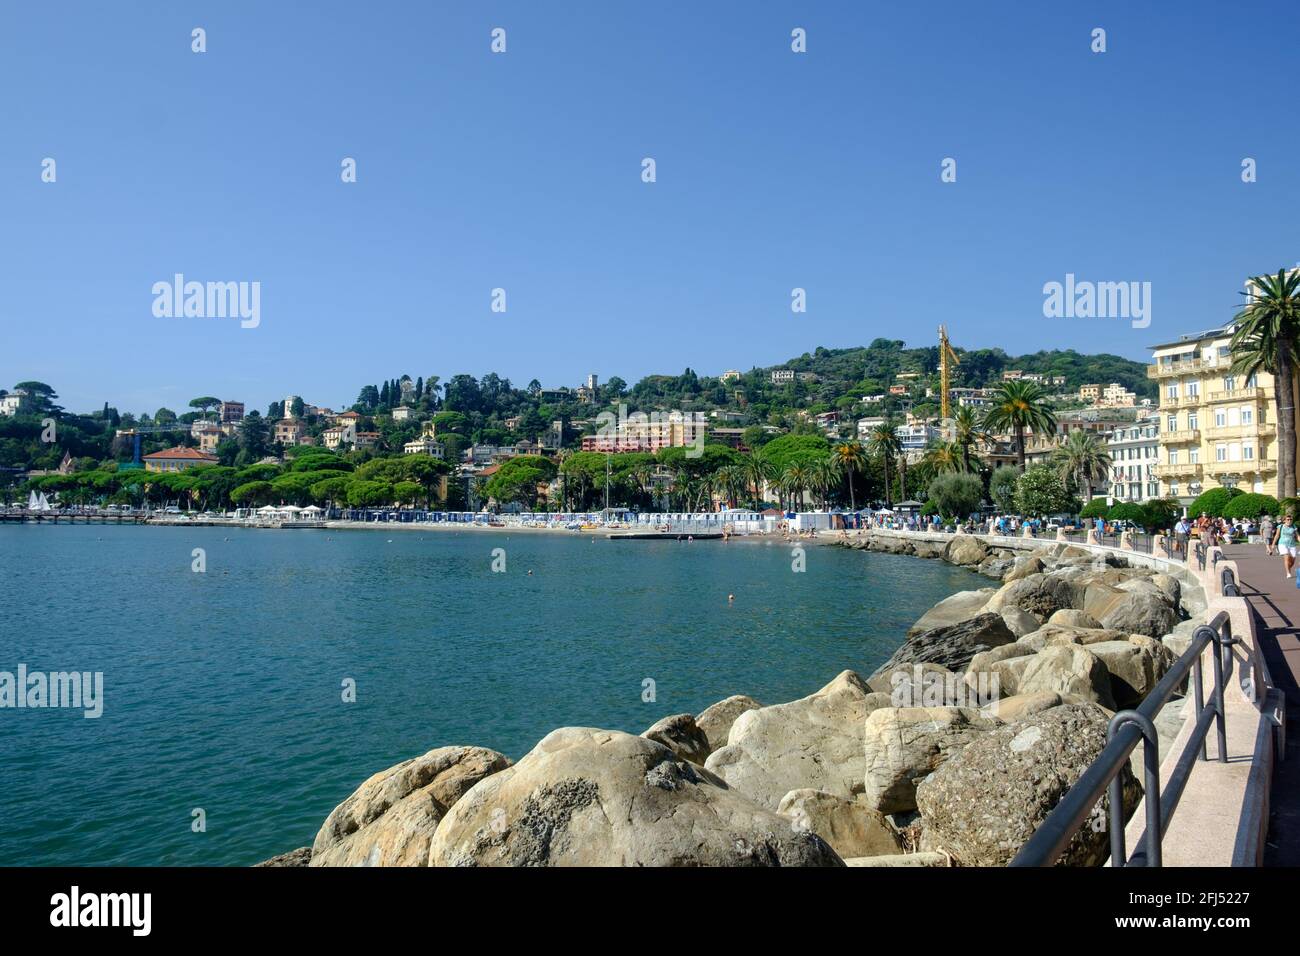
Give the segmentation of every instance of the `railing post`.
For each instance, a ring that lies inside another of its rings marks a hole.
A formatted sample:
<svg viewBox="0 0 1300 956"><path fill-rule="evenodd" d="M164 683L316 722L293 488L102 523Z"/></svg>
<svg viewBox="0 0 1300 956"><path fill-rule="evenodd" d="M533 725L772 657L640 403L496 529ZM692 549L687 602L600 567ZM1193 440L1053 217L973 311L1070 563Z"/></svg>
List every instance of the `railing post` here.
<svg viewBox="0 0 1300 956"><path fill-rule="evenodd" d="M1130 723L1137 725L1143 734L1144 778L1146 817L1146 866L1161 867L1160 798L1159 769L1159 745L1158 734L1153 721L1136 710L1124 710L1115 714L1109 722L1107 733L1108 744L1122 727ZM1124 835L1122 776L1122 772L1114 774L1109 786L1111 841L1111 866L1126 866Z"/></svg>
<svg viewBox="0 0 1300 956"><path fill-rule="evenodd" d="M1215 685L1214 689L1216 716L1216 727L1218 746L1218 759L1220 763L1227 763L1227 753L1224 690L1224 651L1230 653L1233 640L1230 633L1225 637L1217 628L1214 633L1214 669Z"/></svg>
<svg viewBox="0 0 1300 956"><path fill-rule="evenodd" d="M1193 663L1194 677L1194 704L1195 710L1194 717L1195 725L1199 725L1199 719L1204 706L1203 671L1201 656L1197 655ZM1202 737L1200 745L1200 760L1204 761L1208 759L1206 740ZM1195 640L1195 633L1192 639Z"/></svg>

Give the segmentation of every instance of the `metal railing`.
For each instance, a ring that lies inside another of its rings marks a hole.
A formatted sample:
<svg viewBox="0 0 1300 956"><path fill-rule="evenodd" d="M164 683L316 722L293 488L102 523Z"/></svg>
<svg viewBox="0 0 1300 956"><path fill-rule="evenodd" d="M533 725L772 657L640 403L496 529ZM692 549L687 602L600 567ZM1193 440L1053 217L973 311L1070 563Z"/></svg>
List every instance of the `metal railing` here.
<svg viewBox="0 0 1300 956"><path fill-rule="evenodd" d="M1227 763L1224 690L1233 673L1232 635L1229 614L1223 610L1208 624L1197 627L1188 648L1137 709L1117 712L1108 725L1107 744L1029 839L1009 865L1021 867L1054 865L1093 813L1104 792L1108 792L1111 866L1161 866L1161 844L1196 760L1207 760L1206 742L1211 724L1216 725L1219 763ZM1154 722L1159 711L1192 672L1193 677L1194 729L1172 776L1169 788L1161 794L1159 742ZM1144 791L1147 827L1132 859L1126 856L1121 774L1138 742L1144 745ZM1212 706L1205 706L1201 656L1208 645L1215 644L1213 659L1214 681ZM1224 567L1222 579L1224 595L1239 596L1231 568Z"/></svg>

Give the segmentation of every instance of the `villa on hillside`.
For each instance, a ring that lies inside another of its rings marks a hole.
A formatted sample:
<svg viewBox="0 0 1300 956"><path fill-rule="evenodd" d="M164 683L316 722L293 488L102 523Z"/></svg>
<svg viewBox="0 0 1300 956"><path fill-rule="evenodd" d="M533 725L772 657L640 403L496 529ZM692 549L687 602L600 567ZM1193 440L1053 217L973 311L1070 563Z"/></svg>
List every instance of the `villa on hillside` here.
<svg viewBox="0 0 1300 956"><path fill-rule="evenodd" d="M219 460L216 456L188 447L179 446L142 456L146 471L153 472L167 472L184 471L200 465L217 464Z"/></svg>

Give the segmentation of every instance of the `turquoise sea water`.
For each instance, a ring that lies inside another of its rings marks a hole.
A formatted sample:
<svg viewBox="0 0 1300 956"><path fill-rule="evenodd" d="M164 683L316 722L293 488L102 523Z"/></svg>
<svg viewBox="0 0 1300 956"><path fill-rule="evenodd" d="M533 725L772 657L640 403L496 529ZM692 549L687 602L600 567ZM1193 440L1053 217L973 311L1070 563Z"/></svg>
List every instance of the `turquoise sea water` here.
<svg viewBox="0 0 1300 956"><path fill-rule="evenodd" d="M245 865L310 842L327 813L370 774L438 746L469 743L498 749L516 760L556 726L585 725L639 732L663 715L698 710L735 692L773 703L805 696L847 667L868 673L889 657L914 619L947 594L989 583L968 571L913 558L808 546L805 573L792 573L790 547L779 541L624 542L573 535L396 531L273 531L95 526L0 527L0 671L103 671L105 712L96 720L72 710L0 709L0 865ZM506 573L491 572L494 548L506 549ZM206 550L206 573L191 571L195 547ZM343 703L342 681L356 680L357 702ZM206 811L206 833L190 829L194 809ZM656 681L656 702L642 702L643 679Z"/></svg>

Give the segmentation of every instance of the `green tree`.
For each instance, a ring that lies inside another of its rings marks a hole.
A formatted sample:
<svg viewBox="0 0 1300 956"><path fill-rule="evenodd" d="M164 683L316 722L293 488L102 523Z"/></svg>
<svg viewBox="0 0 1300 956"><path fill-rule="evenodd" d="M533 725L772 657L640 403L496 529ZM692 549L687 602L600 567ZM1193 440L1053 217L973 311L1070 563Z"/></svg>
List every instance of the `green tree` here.
<svg viewBox="0 0 1300 956"><path fill-rule="evenodd" d="M1104 480L1112 461L1109 453L1094 435L1075 429L1067 435L1065 441L1052 453L1052 461L1067 488L1073 487L1081 489L1085 500L1090 500L1092 482Z"/></svg>
<svg viewBox="0 0 1300 956"><path fill-rule="evenodd" d="M883 459L884 487L886 507L892 507L890 487L891 462L894 456L902 453L902 445L897 436L896 426L890 419L877 425L871 430L868 441L871 451ZM850 474L850 491L852 500L852 483Z"/></svg>
<svg viewBox="0 0 1300 956"><path fill-rule="evenodd" d="M1016 508L1022 515L1040 517L1074 511L1075 502L1064 486L1057 472L1047 465L1037 465L1023 472L1017 480L1015 498Z"/></svg>
<svg viewBox="0 0 1300 956"><path fill-rule="evenodd" d="M1267 494L1251 493L1244 493L1232 498L1224 508L1223 517L1230 519L1259 519L1263 514L1275 515L1279 514L1279 503L1277 499Z"/></svg>
<svg viewBox="0 0 1300 956"><path fill-rule="evenodd" d="M1190 517L1195 518L1204 513L1212 517L1225 517L1225 508L1231 500L1244 493L1239 489L1216 487L1204 491L1189 505L1187 513Z"/></svg>
<svg viewBox="0 0 1300 956"><path fill-rule="evenodd" d="M1056 427L1055 416L1047 402L1046 395L1037 383L1022 379L998 383L994 390L995 394L982 419L983 427L991 431L1010 431L1014 434L1020 470L1024 473L1026 465L1024 436L1027 428L1041 435L1054 434Z"/></svg>
<svg viewBox="0 0 1300 956"><path fill-rule="evenodd" d="M983 487L981 480L975 475L962 472L948 472L937 476L930 482L927 495L928 501L942 516L963 520L978 510L982 499Z"/></svg>
<svg viewBox="0 0 1300 956"><path fill-rule="evenodd" d="M1250 377L1263 368L1274 376L1274 398L1278 416L1278 470L1280 497L1293 497L1296 493L1296 423L1294 402L1296 353L1300 345L1300 269L1280 269L1276 276L1265 275L1252 278L1246 306L1234 318L1236 329L1232 337L1233 372Z"/></svg>

